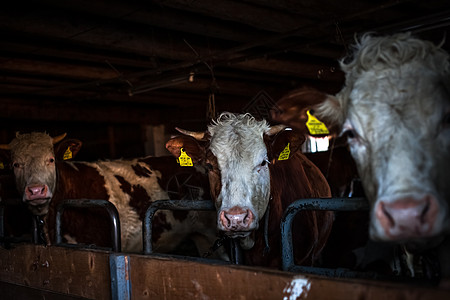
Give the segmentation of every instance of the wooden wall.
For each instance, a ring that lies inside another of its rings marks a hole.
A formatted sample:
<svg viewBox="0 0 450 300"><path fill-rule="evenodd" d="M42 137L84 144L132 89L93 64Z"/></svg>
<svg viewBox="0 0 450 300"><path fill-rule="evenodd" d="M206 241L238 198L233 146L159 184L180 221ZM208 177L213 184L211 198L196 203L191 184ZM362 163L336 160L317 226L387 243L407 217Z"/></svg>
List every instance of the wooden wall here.
<svg viewBox="0 0 450 300"><path fill-rule="evenodd" d="M437 287L415 285L397 284L387 282L350 279L335 279L303 274L296 274L260 268L227 265L217 261L195 260L186 260L178 257L113 253L97 250L86 250L51 246L47 247L30 245L21 245L8 250L0 247L0 294L3 299L21 299L32 291L40 295L48 295L48 300L60 294L61 298L52 299L68 299L80 297L92 299L263 299L337 299L342 300L415 299L450 300L450 290L443 290ZM111 285L111 277L120 277L128 281L126 294L113 288L118 283ZM127 268L112 271L113 267L110 263L111 257L125 257ZM2 289L14 289L14 296Z"/></svg>

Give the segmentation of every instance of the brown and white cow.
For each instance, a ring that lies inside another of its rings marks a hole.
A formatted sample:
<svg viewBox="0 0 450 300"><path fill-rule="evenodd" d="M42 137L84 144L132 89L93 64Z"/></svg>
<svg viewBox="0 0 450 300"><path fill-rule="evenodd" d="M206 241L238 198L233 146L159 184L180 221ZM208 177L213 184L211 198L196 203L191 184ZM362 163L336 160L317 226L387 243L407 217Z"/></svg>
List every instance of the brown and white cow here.
<svg viewBox="0 0 450 300"><path fill-rule="evenodd" d="M209 169L211 193L217 209L217 228L231 237L242 239L241 244L245 250L246 264L274 267L281 267L280 242L280 219L285 208L295 200L302 198L330 197L329 187L321 172L298 150L305 139L289 130L284 126L270 127L265 120L258 121L248 114L222 113L219 118L210 124L207 132L195 133L182 130L178 131L187 134L172 138L165 146L176 158L185 152L195 164L205 164ZM312 212L300 212L294 223L294 248L296 252L296 263L304 265L313 265L319 257L332 227L333 212ZM262 219L267 210L269 214L268 223L268 240L270 252L264 255L265 241ZM286 146L290 151L289 155L279 156L282 152L286 153Z"/></svg>
<svg viewBox="0 0 450 300"><path fill-rule="evenodd" d="M376 261L373 265L379 266L381 260L373 255L361 257L360 253L369 253L363 249L369 243L368 232L368 213L360 211L336 212L332 230L326 246L323 251L322 261L324 266L334 268L341 267L368 270L365 265L361 267L360 261L369 262ZM345 138L337 137L338 133L336 126L329 129L332 137L330 150L303 154L320 169L327 180L333 197L363 197L364 193L360 184L355 162L351 155ZM308 118L307 111L312 110L315 106L328 98L327 94L317 89L309 87L302 87L291 91L280 98L271 110L271 120L275 123L283 124L295 129L298 134L305 135L311 135L306 125ZM380 254L385 252L375 251Z"/></svg>
<svg viewBox="0 0 450 300"><path fill-rule="evenodd" d="M406 33L380 37L364 35L356 46L352 61L342 60L341 65L346 74L346 84L340 93L319 105L316 111L322 118L336 122L343 128L343 133L347 135L351 152L357 164L367 196L372 205L371 235L373 239L391 241L406 241L432 237L448 232L450 228L449 208L450 198L450 186L447 181L450 176L450 77L449 57L447 53L430 42L417 39Z"/></svg>
<svg viewBox="0 0 450 300"><path fill-rule="evenodd" d="M337 132L336 126L329 128L333 140L331 142L331 150L327 151L311 153L304 153L322 172L325 176L331 188L332 196L337 197L342 197L349 194L361 196L358 192L354 193L354 184L359 178L355 163L348 149L346 141L340 137L336 138ZM271 120L277 124L283 124L295 129L300 135L310 135L306 125L308 118L307 111L326 100L328 96L326 93L310 87L303 87L291 91L279 99L271 110ZM329 136L325 134L318 136Z"/></svg>
<svg viewBox="0 0 450 300"><path fill-rule="evenodd" d="M428 247L437 243L450 231L449 205L450 201L450 68L448 53L432 43L415 38L409 33L400 33L395 35L385 36L363 35L356 44L353 56L341 60L341 66L346 75L345 86L335 97L331 96L316 108L316 113L320 119L339 125L347 136L351 152L356 162L366 195L371 205L370 237L375 240L403 243L417 247L421 245Z"/></svg>
<svg viewBox="0 0 450 300"><path fill-rule="evenodd" d="M87 162L59 160L67 149L71 150L73 157L78 151L82 143L77 140L67 140L57 144L58 149L54 150L55 143L63 139L65 135L54 138L45 133L34 132L27 134L20 134L9 144L2 147L9 149L14 170L17 189L33 214L45 216L51 241L54 239L55 219L55 210L63 199L105 199L114 204L119 212L121 231L122 250L126 252L142 252L142 220L150 203L156 200L169 199L166 187L170 178L178 172L189 173L198 178L199 185L206 184L200 188L208 190L208 182L205 173L198 172L195 168L181 167L172 156L158 157L148 157L125 160ZM206 252L216 239L216 232L214 228L214 213L204 212L182 212L158 211L154 218L154 252L170 252L181 242L188 237L192 237L200 251ZM62 227L67 241L102 246L110 246L109 221L104 212L98 209L68 210L64 212Z"/></svg>

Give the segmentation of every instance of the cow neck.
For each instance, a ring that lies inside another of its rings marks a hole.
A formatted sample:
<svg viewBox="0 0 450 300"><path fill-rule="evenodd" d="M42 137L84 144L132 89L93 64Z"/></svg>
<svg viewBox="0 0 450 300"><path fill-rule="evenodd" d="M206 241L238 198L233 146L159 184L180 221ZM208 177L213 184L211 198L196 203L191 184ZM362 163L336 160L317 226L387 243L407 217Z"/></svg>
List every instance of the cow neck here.
<svg viewBox="0 0 450 300"><path fill-rule="evenodd" d="M54 192L52 199L55 196L60 188L60 172L58 166L57 167L58 162L55 163L56 178L55 189L55 194ZM56 214L56 211L55 212Z"/></svg>

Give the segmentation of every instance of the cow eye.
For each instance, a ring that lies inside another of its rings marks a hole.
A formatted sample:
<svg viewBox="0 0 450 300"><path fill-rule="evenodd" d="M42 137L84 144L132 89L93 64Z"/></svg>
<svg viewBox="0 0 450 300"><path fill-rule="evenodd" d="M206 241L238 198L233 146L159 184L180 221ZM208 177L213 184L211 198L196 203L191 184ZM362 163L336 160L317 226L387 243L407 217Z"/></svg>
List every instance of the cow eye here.
<svg viewBox="0 0 450 300"><path fill-rule="evenodd" d="M49 161L50 163L54 163L55 161L55 159L54 158L50 158Z"/></svg>
<svg viewBox="0 0 450 300"><path fill-rule="evenodd" d="M20 167L20 163L16 162L14 162L13 165L14 168L19 168Z"/></svg>
<svg viewBox="0 0 450 300"><path fill-rule="evenodd" d="M271 163L266 159L265 159L261 162L260 166L263 166L261 167L266 166L264 165Z"/></svg>
<svg viewBox="0 0 450 300"><path fill-rule="evenodd" d="M345 130L343 133L343 135L345 135L348 139L352 139L356 137L356 132L352 129L347 129L349 130Z"/></svg>
<svg viewBox="0 0 450 300"><path fill-rule="evenodd" d="M212 164L208 163L207 162L205 166L208 171L212 171L214 169Z"/></svg>

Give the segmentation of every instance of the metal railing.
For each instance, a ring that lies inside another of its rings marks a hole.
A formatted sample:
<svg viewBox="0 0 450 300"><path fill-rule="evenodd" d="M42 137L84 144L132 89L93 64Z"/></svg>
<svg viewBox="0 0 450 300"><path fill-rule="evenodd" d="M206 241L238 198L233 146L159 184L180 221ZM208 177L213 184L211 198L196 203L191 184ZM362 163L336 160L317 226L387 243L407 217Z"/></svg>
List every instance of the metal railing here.
<svg viewBox="0 0 450 300"><path fill-rule="evenodd" d="M104 200L80 199L68 199L70 200L65 200L60 204L58 205L56 215L56 244L62 244L61 227L61 220L63 212L67 208L76 208L97 207L106 209L111 219L111 227L112 250L116 252L121 252L121 235L119 214L115 206L111 202Z"/></svg>
<svg viewBox="0 0 450 300"><path fill-rule="evenodd" d="M281 221L281 237L282 259L282 270L298 273L309 273L331 277L372 278L376 278L379 276L375 273L369 272L358 272L343 268L332 269L328 268L302 266L296 265L294 261L292 234L292 225L294 218L299 211L312 210L343 211L365 211L369 210L369 205L366 199L361 197L357 198L317 198L299 199L289 205L285 211Z"/></svg>

